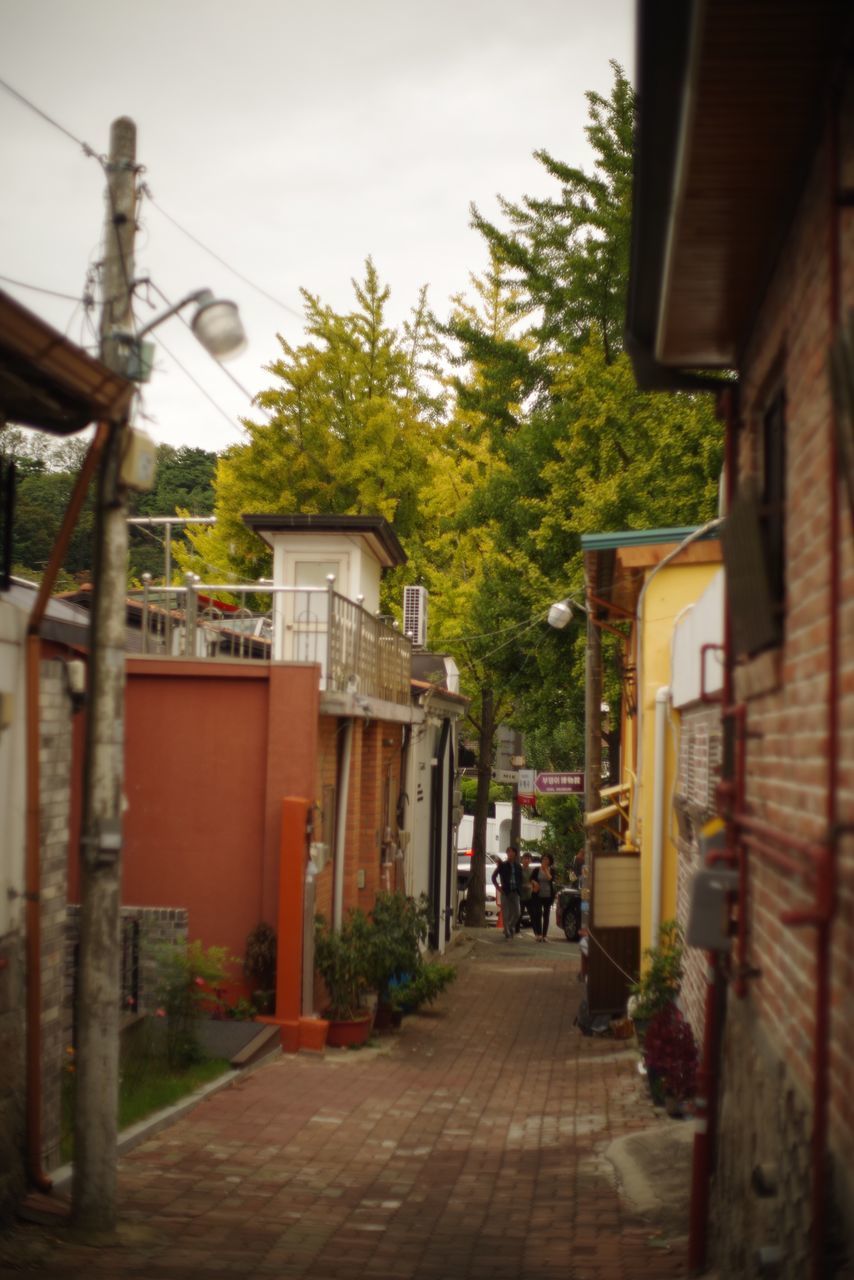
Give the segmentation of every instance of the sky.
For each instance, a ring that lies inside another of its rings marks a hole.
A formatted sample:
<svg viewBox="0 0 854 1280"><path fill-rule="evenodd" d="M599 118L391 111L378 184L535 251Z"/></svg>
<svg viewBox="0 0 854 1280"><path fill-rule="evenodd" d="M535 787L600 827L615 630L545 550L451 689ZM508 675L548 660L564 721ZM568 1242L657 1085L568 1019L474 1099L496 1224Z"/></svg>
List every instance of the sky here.
<svg viewBox="0 0 854 1280"><path fill-rule="evenodd" d="M426 283L434 312L446 319L450 301L486 263L483 241L470 226L470 203L500 221L497 199L558 192L531 153L543 147L562 161L589 168L586 90L609 94L613 58L633 77L633 0L282 0L151 0L135 6L110 0L0 0L0 77L54 120L53 126L0 87L0 286L77 342L93 347L98 317L78 304L90 266L100 260L105 188L100 164L55 125L105 155L112 120L126 114L137 123L137 159L152 197L142 201L134 274L153 283L140 289L135 311L145 324L170 302L204 286L238 303L250 344L243 355L219 368L177 318L159 327L156 363L136 416L158 441L219 451L245 439L239 417L260 417L248 398L276 382L264 368L280 354L277 333L293 344L303 338L301 287L339 310L350 309L353 277L360 277L369 254L391 292L389 319L400 324ZM63 300L11 284L9 279L70 295ZM214 251L219 262L184 233Z"/></svg>

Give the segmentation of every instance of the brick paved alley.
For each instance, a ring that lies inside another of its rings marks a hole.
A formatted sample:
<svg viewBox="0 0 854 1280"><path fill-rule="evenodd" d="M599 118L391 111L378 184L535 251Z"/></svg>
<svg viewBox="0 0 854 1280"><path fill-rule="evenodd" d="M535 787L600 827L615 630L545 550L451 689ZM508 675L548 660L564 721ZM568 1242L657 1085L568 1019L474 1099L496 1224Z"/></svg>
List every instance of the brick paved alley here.
<svg viewBox="0 0 854 1280"><path fill-rule="evenodd" d="M508 944L483 931L453 950L460 978L432 1011L406 1019L402 1030L379 1042L379 1049L277 1058L209 1099L120 1162L121 1229L119 1245L96 1249L74 1242L66 1229L18 1228L0 1252L0 1275L133 1277L137 1280L194 1280L213 1275L304 1277L320 1280L532 1280L552 1276L565 1280L653 1280L684 1275L684 1220L679 1212L668 1224L622 1203L606 1148L615 1138L668 1124L651 1107L631 1049L624 1042L583 1038L572 1023L580 997L577 949L561 940L539 948L527 937Z"/></svg>

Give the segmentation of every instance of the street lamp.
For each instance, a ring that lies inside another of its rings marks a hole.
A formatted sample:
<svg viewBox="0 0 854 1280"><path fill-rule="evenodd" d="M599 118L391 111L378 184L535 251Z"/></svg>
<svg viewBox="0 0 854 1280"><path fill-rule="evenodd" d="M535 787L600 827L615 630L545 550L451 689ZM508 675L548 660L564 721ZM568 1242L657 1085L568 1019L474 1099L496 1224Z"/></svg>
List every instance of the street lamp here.
<svg viewBox="0 0 854 1280"><path fill-rule="evenodd" d="M570 598L551 604L547 617L548 624L555 629L562 630L573 620L573 607L585 613L587 612L586 606Z"/></svg>
<svg viewBox="0 0 854 1280"><path fill-rule="evenodd" d="M141 340L156 327L191 304L196 304L196 311L189 325L201 345L218 361L224 361L240 354L247 347L247 340L236 303L229 300L217 299L209 288L192 292L148 323L134 335L121 335L126 345L128 368L128 376L137 381L146 381L150 378L152 346Z"/></svg>

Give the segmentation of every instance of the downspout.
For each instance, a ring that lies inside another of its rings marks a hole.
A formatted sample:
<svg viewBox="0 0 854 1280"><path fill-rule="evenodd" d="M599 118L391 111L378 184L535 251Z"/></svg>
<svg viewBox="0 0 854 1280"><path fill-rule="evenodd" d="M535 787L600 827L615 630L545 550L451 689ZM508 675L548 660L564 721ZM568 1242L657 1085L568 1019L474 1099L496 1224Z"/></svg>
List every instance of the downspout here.
<svg viewBox="0 0 854 1280"><path fill-rule="evenodd" d="M404 725L401 749L400 778L396 812L396 819L398 831L397 851L395 856L398 864L395 888L402 893L406 894L406 861L402 846L401 833L406 831L408 835L407 848L411 842L412 834L406 827L409 796L407 791L412 733L412 722Z"/></svg>
<svg viewBox="0 0 854 1280"><path fill-rule="evenodd" d="M837 904L839 817L838 793L840 662L839 616L841 600L841 559L839 549L841 530L839 491L839 454L835 403L832 394L829 400L828 429L829 530L830 578L828 658L826 814L828 844L817 875L815 1028L813 1098L812 1169L812 1224L811 1243L813 1280L820 1280L824 1273L824 1255L827 1226L827 1183L831 973L831 930ZM833 93L829 109L829 205L829 343L831 347L838 333L841 291L838 99Z"/></svg>
<svg viewBox="0 0 854 1280"><path fill-rule="evenodd" d="M719 1044L722 1028L722 984L718 956L710 951L707 958L702 1058L698 1072L695 1102L695 1131L693 1140L688 1259L689 1271L693 1274L705 1270L711 1195L711 1178L716 1154ZM719 403L725 422L724 460L725 512L731 511L735 491L737 409L737 385L723 391ZM721 703L725 715L732 706L733 684L732 652L728 598L724 591L724 661ZM720 793L728 792L730 816L734 807L733 796L740 785L737 767L734 775L719 786ZM730 859L735 846L735 830L731 815L727 825L727 847ZM740 733L744 724L738 719L734 726ZM704 702L717 700L713 695L704 697Z"/></svg>
<svg viewBox="0 0 854 1280"><path fill-rule="evenodd" d="M109 434L108 425L100 423L79 472L31 612L27 629L25 656L26 695L26 857L25 861L26 989L26 1066L27 1076L26 1109L27 1164L31 1182L41 1190L48 1191L53 1184L42 1168L41 1092L42 1088L41 1002L42 998L41 973L40 760L40 668L41 650L40 629L53 586L63 561L92 477Z"/></svg>
<svg viewBox="0 0 854 1280"><path fill-rule="evenodd" d="M666 755L670 686L661 686L657 692L655 703L653 781L652 877L651 892L651 945L657 945L661 921L661 910L665 835Z"/></svg>
<svg viewBox="0 0 854 1280"><path fill-rule="evenodd" d="M441 818L444 775L442 768L450 729L450 722L447 718L443 720L436 756L431 760L431 815L430 844L431 852L430 865L431 907L435 924L435 935L431 942L434 950L439 950L441 910L441 879L442 863L441 859L442 829Z"/></svg>
<svg viewBox="0 0 854 1280"><path fill-rule="evenodd" d="M344 881L347 819L354 722L352 718L347 718L344 723L343 735L339 750L335 839L333 867L333 929L339 931L343 922Z"/></svg>

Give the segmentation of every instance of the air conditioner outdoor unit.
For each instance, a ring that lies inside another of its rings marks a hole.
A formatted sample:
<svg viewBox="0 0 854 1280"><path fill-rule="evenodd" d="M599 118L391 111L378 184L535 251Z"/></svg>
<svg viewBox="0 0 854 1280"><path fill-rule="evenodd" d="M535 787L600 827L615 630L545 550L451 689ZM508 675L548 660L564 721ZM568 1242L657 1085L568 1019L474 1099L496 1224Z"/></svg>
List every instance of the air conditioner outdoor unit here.
<svg viewBox="0 0 854 1280"><path fill-rule="evenodd" d="M428 594L426 589L422 586L405 586L404 591L403 614L403 628L404 634L410 637L415 648L426 648L427 640L427 608Z"/></svg>

